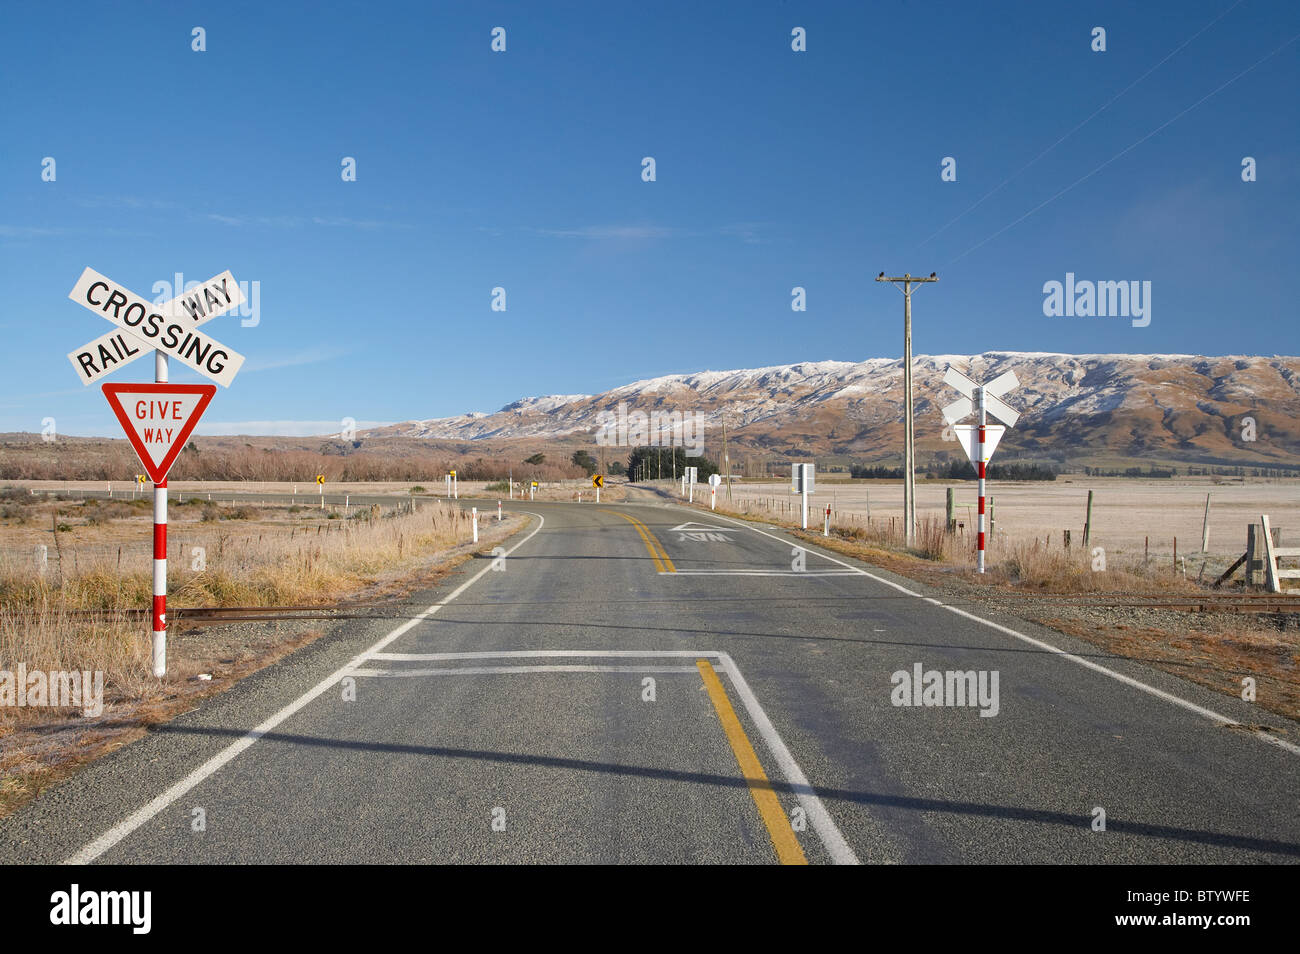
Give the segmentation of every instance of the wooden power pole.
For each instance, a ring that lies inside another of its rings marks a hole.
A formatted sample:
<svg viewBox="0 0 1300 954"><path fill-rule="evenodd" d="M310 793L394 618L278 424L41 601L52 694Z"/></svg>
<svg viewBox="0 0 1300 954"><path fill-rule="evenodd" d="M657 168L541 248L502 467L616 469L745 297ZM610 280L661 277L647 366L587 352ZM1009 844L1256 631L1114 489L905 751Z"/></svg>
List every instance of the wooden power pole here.
<svg viewBox="0 0 1300 954"><path fill-rule="evenodd" d="M903 363L905 396L904 435L904 521L906 546L914 546L916 523L914 473L915 465L912 386L912 356L911 305L912 285L939 281L933 271L928 278L914 278L908 273L901 277L886 277L883 271L877 276L876 281L893 283L903 291L905 298L904 329L904 352Z"/></svg>

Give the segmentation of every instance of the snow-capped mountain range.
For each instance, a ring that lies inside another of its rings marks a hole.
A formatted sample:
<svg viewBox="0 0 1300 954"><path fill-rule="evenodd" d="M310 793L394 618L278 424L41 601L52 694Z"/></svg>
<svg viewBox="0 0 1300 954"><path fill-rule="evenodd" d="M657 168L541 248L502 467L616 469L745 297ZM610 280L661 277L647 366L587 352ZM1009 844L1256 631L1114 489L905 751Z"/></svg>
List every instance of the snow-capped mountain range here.
<svg viewBox="0 0 1300 954"><path fill-rule="evenodd" d="M1300 357L1093 354L989 352L978 355L915 356L913 379L918 446L941 449L944 425L939 409L959 396L941 380L949 364L979 382L1013 369L1022 384L1005 399L1024 414L1002 445L1029 453L1065 448L1184 459L1300 460ZM675 374L634 382L597 395L553 395L520 399L495 412L406 422L366 432L370 434L461 441L576 438L595 433L607 413L626 403L628 410L700 412L711 444L717 441L724 413L731 440L774 453L850 454L869 459L894 454L902 428L902 361L877 357L859 362L815 361L753 369Z"/></svg>

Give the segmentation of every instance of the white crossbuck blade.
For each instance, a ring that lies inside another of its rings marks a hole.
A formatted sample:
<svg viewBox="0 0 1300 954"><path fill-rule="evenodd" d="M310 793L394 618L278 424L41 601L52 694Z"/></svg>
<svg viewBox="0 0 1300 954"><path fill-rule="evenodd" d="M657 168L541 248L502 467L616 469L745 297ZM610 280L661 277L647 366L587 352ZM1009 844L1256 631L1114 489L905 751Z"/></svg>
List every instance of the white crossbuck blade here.
<svg viewBox="0 0 1300 954"><path fill-rule="evenodd" d="M1010 426L1014 426L1021 414L999 399L1004 394L1019 386L1019 381L1013 371L1007 371L984 386L986 412ZM942 415L950 425L975 412L974 394L979 385L955 369L949 366L944 375L944 382L966 396L942 408Z"/></svg>

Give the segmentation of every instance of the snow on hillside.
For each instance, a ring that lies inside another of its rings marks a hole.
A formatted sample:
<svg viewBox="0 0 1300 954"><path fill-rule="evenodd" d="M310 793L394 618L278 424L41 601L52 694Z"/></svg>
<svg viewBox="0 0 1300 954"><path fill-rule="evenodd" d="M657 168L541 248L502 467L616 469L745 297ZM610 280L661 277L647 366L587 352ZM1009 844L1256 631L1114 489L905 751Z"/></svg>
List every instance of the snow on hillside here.
<svg viewBox="0 0 1300 954"><path fill-rule="evenodd" d="M874 358L859 362L824 360L748 369L678 373L636 381L597 395L576 394L521 398L492 414L474 413L447 418L413 421L383 429L385 433L428 438L472 440L526 436L547 437L596 430L601 412L615 411L622 402L630 408L664 407L703 414L710 425L716 425L724 408L731 427L774 426L787 419L804 420L821 413L841 414L857 422L879 423L901 417L902 359ZM1300 395L1300 359L1256 356L1209 357L1173 354L1080 354L996 351L975 355L915 355L913 376L918 416L931 414L957 395L940 380L949 364L977 379L988 379L1014 369L1022 384L1010 397L1029 423L1156 408L1167 414L1214 405L1250 405L1255 399L1294 406Z"/></svg>

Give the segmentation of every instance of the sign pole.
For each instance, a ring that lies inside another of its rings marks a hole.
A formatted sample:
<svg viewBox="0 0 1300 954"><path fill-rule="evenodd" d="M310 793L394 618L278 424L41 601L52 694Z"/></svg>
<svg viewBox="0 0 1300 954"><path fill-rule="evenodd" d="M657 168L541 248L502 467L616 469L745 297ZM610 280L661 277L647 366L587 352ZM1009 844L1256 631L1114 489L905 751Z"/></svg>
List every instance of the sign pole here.
<svg viewBox="0 0 1300 954"><path fill-rule="evenodd" d="M153 675L161 679L166 673L166 643L167 639L166 616L167 555L166 540L167 514L167 481L165 475L163 480L155 482L154 501L154 541L152 637L152 661ZM168 356L160 350L155 350L155 383L166 383L168 379Z"/></svg>
<svg viewBox="0 0 1300 954"><path fill-rule="evenodd" d="M802 529L806 530L808 526L808 474L806 466L801 464L801 477L800 481L801 495L801 512L802 518L801 523Z"/></svg>
<svg viewBox="0 0 1300 954"><path fill-rule="evenodd" d="M978 497L977 558L977 573L985 573L986 485L986 456L985 452L986 430L986 409L985 390L983 386L976 388L978 405L977 456Z"/></svg>

